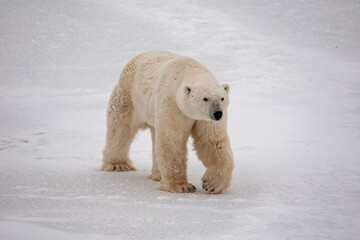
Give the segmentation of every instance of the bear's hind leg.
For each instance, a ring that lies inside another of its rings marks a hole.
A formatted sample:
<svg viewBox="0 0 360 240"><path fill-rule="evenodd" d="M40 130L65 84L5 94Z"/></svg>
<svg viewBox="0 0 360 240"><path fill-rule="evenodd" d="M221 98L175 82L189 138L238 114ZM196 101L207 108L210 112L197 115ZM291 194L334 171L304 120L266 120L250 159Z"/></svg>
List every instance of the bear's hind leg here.
<svg viewBox="0 0 360 240"><path fill-rule="evenodd" d="M155 132L154 128L151 128L152 145L152 166L151 175L148 176L149 179L156 181L160 181L161 179L161 175L159 169L158 171L158 166L155 154Z"/></svg>
<svg viewBox="0 0 360 240"><path fill-rule="evenodd" d="M136 134L137 130L132 128L130 123L121 124L113 125L108 126L106 142L105 148L103 152L103 163L101 169L103 171L134 171L136 170L131 161L129 157L129 152L130 146Z"/></svg>
<svg viewBox="0 0 360 240"><path fill-rule="evenodd" d="M131 161L129 157L129 152L130 146L139 128L132 117L130 104L128 102L125 94L118 94L117 87L116 87L110 99L107 117L107 128L106 143L105 148L103 152L103 163L101 169L103 171L134 171L136 170Z"/></svg>

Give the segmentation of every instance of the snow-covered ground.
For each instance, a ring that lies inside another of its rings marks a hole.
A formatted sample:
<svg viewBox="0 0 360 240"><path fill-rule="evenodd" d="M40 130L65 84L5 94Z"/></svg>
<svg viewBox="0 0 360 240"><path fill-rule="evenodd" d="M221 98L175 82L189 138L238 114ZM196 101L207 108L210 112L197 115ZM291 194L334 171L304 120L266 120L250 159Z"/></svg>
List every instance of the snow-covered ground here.
<svg viewBox="0 0 360 240"><path fill-rule="evenodd" d="M247 239L358 239L360 231L360 2L353 0L271 1L267 0L191 1L41 1L0 1L0 239ZM151 170L151 146L150 135L147 131L139 134L131 149L131 156L138 170L130 173L111 173L99 171L105 135L105 112L108 98L125 63L137 54L151 49L164 49L190 56L204 63L214 74L220 82L230 84L229 132L236 163L232 186L222 195L209 195L202 192L200 179L205 170L192 151L189 155L189 179L199 189L194 194L173 194L157 190L159 183L146 179Z"/></svg>

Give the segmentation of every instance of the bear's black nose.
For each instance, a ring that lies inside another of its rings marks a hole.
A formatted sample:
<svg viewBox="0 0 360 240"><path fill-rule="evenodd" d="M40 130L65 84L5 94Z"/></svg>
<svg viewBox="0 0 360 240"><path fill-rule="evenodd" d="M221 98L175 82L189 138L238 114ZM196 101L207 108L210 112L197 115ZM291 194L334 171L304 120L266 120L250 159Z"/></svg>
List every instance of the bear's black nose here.
<svg viewBox="0 0 360 240"><path fill-rule="evenodd" d="M220 120L222 117L222 113L223 115L222 111L218 111L213 114L215 119L218 120Z"/></svg>

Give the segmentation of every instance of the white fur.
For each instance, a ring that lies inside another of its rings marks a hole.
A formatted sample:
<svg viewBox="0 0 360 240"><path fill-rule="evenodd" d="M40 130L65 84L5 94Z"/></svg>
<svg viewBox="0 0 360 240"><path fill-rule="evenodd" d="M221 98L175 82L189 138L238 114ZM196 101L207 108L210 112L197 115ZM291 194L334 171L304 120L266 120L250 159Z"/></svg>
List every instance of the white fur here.
<svg viewBox="0 0 360 240"><path fill-rule="evenodd" d="M233 157L227 132L227 113L229 85L219 85L213 75L200 63L190 58L163 51L154 51L138 55L126 65L111 96L107 113L107 132L106 145L104 151L102 170L109 171L124 171L135 170L129 157L129 147L138 129L150 128L152 137L153 149L153 161L152 174L148 177L154 180L162 180L160 189L172 192L195 192L195 187L187 181L186 169L187 159L187 142L190 135L194 138L194 146L199 158L207 169L203 177L203 188L210 193L220 193L230 185L233 167ZM220 111L224 114L219 122L212 120L214 111Z"/></svg>

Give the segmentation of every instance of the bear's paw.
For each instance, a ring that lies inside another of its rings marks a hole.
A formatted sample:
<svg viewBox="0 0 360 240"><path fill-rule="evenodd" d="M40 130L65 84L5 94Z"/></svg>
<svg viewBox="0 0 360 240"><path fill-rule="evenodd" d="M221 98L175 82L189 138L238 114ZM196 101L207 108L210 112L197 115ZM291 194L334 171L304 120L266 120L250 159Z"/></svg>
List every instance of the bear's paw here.
<svg viewBox="0 0 360 240"><path fill-rule="evenodd" d="M136 169L132 164L125 162L123 163L115 163L117 164L110 163L106 165L105 165L100 169L103 171L107 171L112 172L110 171L122 172L131 171L135 171Z"/></svg>
<svg viewBox="0 0 360 240"><path fill-rule="evenodd" d="M161 175L160 174L156 174L152 173L152 174L147 177L147 178L152 180L155 181L160 181L161 179Z"/></svg>
<svg viewBox="0 0 360 240"><path fill-rule="evenodd" d="M189 193L194 192L196 191L196 187L193 184L189 183L181 183L179 184L163 185L158 189L161 190L162 190L174 193Z"/></svg>
<svg viewBox="0 0 360 240"><path fill-rule="evenodd" d="M213 194L222 193L225 189L229 187L231 180L231 172L230 174L226 172L220 172L217 170L210 168L206 171L206 172L202 178L202 188L208 193Z"/></svg>

